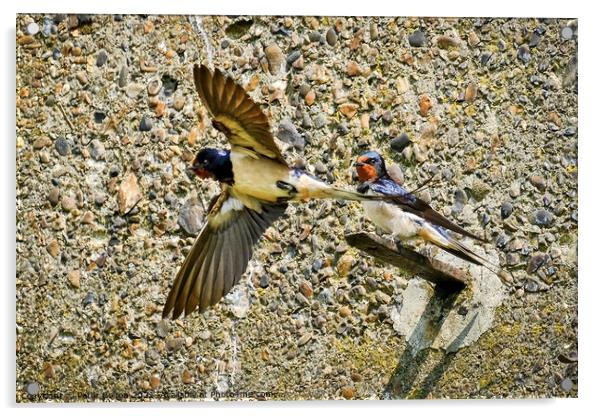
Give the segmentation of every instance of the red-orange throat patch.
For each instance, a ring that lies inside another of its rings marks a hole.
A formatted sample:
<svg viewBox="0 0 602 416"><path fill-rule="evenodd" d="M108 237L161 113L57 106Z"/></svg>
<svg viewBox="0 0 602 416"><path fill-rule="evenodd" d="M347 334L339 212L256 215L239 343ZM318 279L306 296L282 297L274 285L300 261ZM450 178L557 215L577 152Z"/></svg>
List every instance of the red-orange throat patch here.
<svg viewBox="0 0 602 416"><path fill-rule="evenodd" d="M195 174L202 179L206 179L212 177L211 172L206 169L202 168L198 168L194 170Z"/></svg>
<svg viewBox="0 0 602 416"><path fill-rule="evenodd" d="M362 182L375 180L377 177L377 173L375 168L371 165L364 163L364 164L357 166L356 169L359 178Z"/></svg>

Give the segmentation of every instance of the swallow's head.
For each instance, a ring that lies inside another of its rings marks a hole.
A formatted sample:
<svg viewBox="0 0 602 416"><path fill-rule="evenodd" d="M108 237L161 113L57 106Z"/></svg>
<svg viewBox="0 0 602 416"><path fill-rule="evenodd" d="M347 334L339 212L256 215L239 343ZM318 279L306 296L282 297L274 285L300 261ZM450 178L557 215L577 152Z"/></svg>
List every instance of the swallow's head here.
<svg viewBox="0 0 602 416"><path fill-rule="evenodd" d="M230 162L229 152L224 150L211 148L204 148L196 156L190 169L199 177L203 179L211 178L212 179L221 179L222 173L226 164Z"/></svg>
<svg viewBox="0 0 602 416"><path fill-rule="evenodd" d="M354 164L358 177L361 182L371 182L376 180L385 175L386 173L385 161L380 154L374 151L370 151L359 156Z"/></svg>

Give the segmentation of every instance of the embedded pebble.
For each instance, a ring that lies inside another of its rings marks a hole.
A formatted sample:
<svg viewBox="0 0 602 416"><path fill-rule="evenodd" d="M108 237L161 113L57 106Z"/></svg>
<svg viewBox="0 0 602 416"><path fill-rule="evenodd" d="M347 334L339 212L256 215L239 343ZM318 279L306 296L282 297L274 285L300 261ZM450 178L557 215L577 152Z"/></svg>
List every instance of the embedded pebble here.
<svg viewBox="0 0 602 416"><path fill-rule="evenodd" d="M393 139L390 143L391 149L394 151L399 152L403 152L403 151L407 146L411 144L411 141L408 135L404 132L400 136Z"/></svg>
<svg viewBox="0 0 602 416"><path fill-rule="evenodd" d="M205 214L203 209L201 205L195 200L190 199L180 210L178 220L178 224L185 230L187 234L192 235L197 235L200 231L204 224Z"/></svg>
<svg viewBox="0 0 602 416"><path fill-rule="evenodd" d="M470 82L467 87L465 91L464 98L467 102L471 102L475 101L477 94L478 89L476 83L472 82Z"/></svg>
<svg viewBox="0 0 602 416"><path fill-rule="evenodd" d="M297 346L302 346L308 343L312 338L312 334L311 332L307 332L298 339Z"/></svg>
<svg viewBox="0 0 602 416"><path fill-rule="evenodd" d="M512 198L516 198L521 195L520 194L521 192L519 183L513 183L510 188L509 193L509 194Z"/></svg>
<svg viewBox="0 0 602 416"><path fill-rule="evenodd" d="M572 39L573 35L573 30L568 26L561 28L561 36L564 40L568 40Z"/></svg>
<svg viewBox="0 0 602 416"><path fill-rule="evenodd" d="M329 28L326 34L326 39L327 43L331 46L335 46L336 45L338 36L337 35L334 29L332 27L330 28Z"/></svg>
<svg viewBox="0 0 602 416"><path fill-rule="evenodd" d="M90 145L90 149L89 149L91 157L95 160L103 160L105 156L106 150L104 145L100 140L96 139L95 139L91 141Z"/></svg>
<svg viewBox="0 0 602 416"><path fill-rule="evenodd" d="M517 54L518 58L525 63L527 63L530 61L531 57L529 46L526 44L524 44L519 47Z"/></svg>
<svg viewBox="0 0 602 416"><path fill-rule="evenodd" d="M456 47L460 45L460 40L454 37L445 35L444 35L437 37L437 46L440 48L444 48L446 49Z"/></svg>
<svg viewBox="0 0 602 416"><path fill-rule="evenodd" d="M545 179L540 175L531 175L530 180L531 184L535 186L538 190L543 191L545 190L546 186Z"/></svg>
<svg viewBox="0 0 602 416"><path fill-rule="evenodd" d="M534 216L535 224L546 227L550 226L554 220L554 216L552 213L545 209L538 209L534 214Z"/></svg>
<svg viewBox="0 0 602 416"><path fill-rule="evenodd" d="M90 211L86 211L82 217L82 223L85 224L92 224L94 221L94 217L95 219L94 213Z"/></svg>
<svg viewBox="0 0 602 416"><path fill-rule="evenodd" d="M108 55L106 51L103 49L102 49L98 52L96 60L96 65L97 67L101 67L105 65L108 59Z"/></svg>
<svg viewBox="0 0 602 416"><path fill-rule="evenodd" d="M48 379L52 379L56 376L56 372L55 367L52 363L46 362L43 366L43 370L44 378Z"/></svg>
<svg viewBox="0 0 602 416"><path fill-rule="evenodd" d="M346 386L341 389L341 394L345 399L350 400L354 398L355 392L352 386Z"/></svg>
<svg viewBox="0 0 602 416"><path fill-rule="evenodd" d="M148 117L143 117L140 122L139 130L143 132L147 132L151 130L153 126L153 124L152 120Z"/></svg>
<svg viewBox="0 0 602 416"><path fill-rule="evenodd" d="M563 391L568 392L569 392L572 390L574 385L571 379L570 378L566 378L562 380L560 385Z"/></svg>
<svg viewBox="0 0 602 416"><path fill-rule="evenodd" d="M468 44L472 47L476 46L479 42L480 44L480 39L476 32L472 31L471 31L468 36Z"/></svg>
<svg viewBox="0 0 602 416"><path fill-rule="evenodd" d="M139 201L143 197L139 187L137 178L134 173L131 172L126 175L118 189L118 193L117 197L119 209L121 214L124 214L133 208Z"/></svg>
<svg viewBox="0 0 602 416"><path fill-rule="evenodd" d="M501 206L501 218L504 219L508 218L512 213L513 211L513 207L512 203L508 202L504 202Z"/></svg>
<svg viewBox="0 0 602 416"><path fill-rule="evenodd" d="M32 383L28 383L26 387L26 391L29 396L35 396L39 394L40 392L40 387L38 382L30 382Z"/></svg>
<svg viewBox="0 0 602 416"><path fill-rule="evenodd" d="M128 77L129 73L128 68L126 65L122 65L120 68L118 76L118 86L122 88L126 86L127 85ZM128 93L126 92L127 95L131 98L132 98L131 93L132 95L132 92Z"/></svg>
<svg viewBox="0 0 602 416"><path fill-rule="evenodd" d="M546 263L547 259L546 255L542 253L535 253L531 258L528 263L527 269L527 273L533 273L535 272Z"/></svg>
<svg viewBox="0 0 602 416"><path fill-rule="evenodd" d="M281 49L275 42L266 47L265 51L265 55L267 59L270 71L273 75L277 75L281 73L283 69L285 58Z"/></svg>
<svg viewBox="0 0 602 416"><path fill-rule="evenodd" d="M35 22L32 22L28 24L26 30L29 35L34 36L40 31L40 29L39 25Z"/></svg>
<svg viewBox="0 0 602 416"><path fill-rule="evenodd" d="M339 309L339 315L344 318L348 317L351 315L351 311L349 307L348 306L344 306Z"/></svg>
<svg viewBox="0 0 602 416"><path fill-rule="evenodd" d="M182 337L178 337L176 338L171 338L166 341L166 346L168 351L172 352L176 352L180 350L185 344L185 339Z"/></svg>
<svg viewBox="0 0 602 416"><path fill-rule="evenodd" d="M53 205L51 206L55 206L58 204L60 195L60 191L59 188L55 187L49 191L48 198L49 202Z"/></svg>
<svg viewBox="0 0 602 416"><path fill-rule="evenodd" d="M156 326L155 331L158 337L163 339L167 337L170 331L169 330L169 324L167 320L163 319L158 322Z"/></svg>
<svg viewBox="0 0 602 416"><path fill-rule="evenodd" d="M73 210L76 208L76 204L75 200L71 197L67 195L64 195L61 200L61 205L63 210L68 212Z"/></svg>
<svg viewBox="0 0 602 416"><path fill-rule="evenodd" d="M150 96L154 96L158 94L162 87L162 83L160 79L154 79L149 82L149 83L147 87L147 91L149 95Z"/></svg>
<svg viewBox="0 0 602 416"><path fill-rule="evenodd" d="M361 70L357 62L353 61L349 61L347 65L346 70L347 75L351 77L361 75Z"/></svg>
<svg viewBox="0 0 602 416"><path fill-rule="evenodd" d="M431 99L426 95L421 95L419 99L419 111L421 116L425 117L427 116L429 111L432 107L433 105Z"/></svg>
<svg viewBox="0 0 602 416"><path fill-rule="evenodd" d="M349 103L344 103L339 106L339 110L343 115L349 119L350 119L356 114L358 109L358 105L354 103L351 103L347 102Z"/></svg>
<svg viewBox="0 0 602 416"><path fill-rule="evenodd" d="M81 287L80 286L80 272L77 270L72 270L67 273L67 278L72 287L77 288Z"/></svg>
<svg viewBox="0 0 602 416"><path fill-rule="evenodd" d="M532 293L534 293L538 291L539 289L539 285L536 281L532 280L528 280L526 284L524 286L525 291Z"/></svg>
<svg viewBox="0 0 602 416"><path fill-rule="evenodd" d="M60 251L60 247L58 241L55 239L54 239L48 244L47 249L48 253L53 257L57 257L59 255Z"/></svg>
<svg viewBox="0 0 602 416"><path fill-rule="evenodd" d="M280 140L293 145L296 148L301 150L305 145L305 140L303 136L298 132L295 126L290 119L285 119L279 124L277 132L276 137Z"/></svg>
<svg viewBox="0 0 602 416"><path fill-rule="evenodd" d="M288 65L291 65L296 61L302 56L301 51L297 50L295 50L289 54L286 58L286 61Z"/></svg>
<svg viewBox="0 0 602 416"><path fill-rule="evenodd" d="M419 30L417 30L411 34L408 38L408 39L410 46L415 47L421 47L425 45L426 43L426 38L425 33Z"/></svg>
<svg viewBox="0 0 602 416"><path fill-rule="evenodd" d="M52 140L46 136L45 136L38 138L34 141L33 146L34 150L39 150L52 144Z"/></svg>

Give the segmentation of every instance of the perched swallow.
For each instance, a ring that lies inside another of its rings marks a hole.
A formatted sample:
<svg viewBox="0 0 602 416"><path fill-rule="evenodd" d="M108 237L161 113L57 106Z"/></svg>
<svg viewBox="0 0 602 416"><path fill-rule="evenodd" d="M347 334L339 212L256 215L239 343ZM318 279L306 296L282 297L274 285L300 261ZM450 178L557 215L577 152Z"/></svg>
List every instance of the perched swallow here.
<svg viewBox="0 0 602 416"><path fill-rule="evenodd" d="M499 274L500 268L467 247L451 235L450 231L484 242L485 240L453 223L431 208L426 202L409 192L391 178L387 172L385 162L380 153L369 151L358 157L354 164L360 183L357 191L369 195L388 195L396 198L386 201L366 201L362 202L364 208L367 215L378 227L402 240L420 239L427 241L456 256L475 264L483 266L495 273Z"/></svg>
<svg viewBox="0 0 602 416"><path fill-rule="evenodd" d="M240 279L252 255L253 246L272 223L283 215L289 201L303 201L316 198L328 198L360 201L365 200L382 199L382 196L369 196L331 186L298 169L290 169L273 139L268 119L261 109L233 79L225 76L218 70L211 72L206 66L195 66L193 72L196 89L211 117L213 126L226 135L231 146L230 150L206 148L198 153L192 165L192 171L202 179L211 178L221 183L221 193L213 198L205 224L176 276L163 310L163 318L172 313L174 320L184 312L186 316L198 308L201 312L218 302Z"/></svg>

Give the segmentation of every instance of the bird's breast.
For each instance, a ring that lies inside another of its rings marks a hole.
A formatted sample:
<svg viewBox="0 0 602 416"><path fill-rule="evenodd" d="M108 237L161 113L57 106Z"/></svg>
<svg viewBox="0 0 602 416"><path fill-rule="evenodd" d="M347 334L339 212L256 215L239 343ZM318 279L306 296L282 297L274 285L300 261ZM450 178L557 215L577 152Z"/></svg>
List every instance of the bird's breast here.
<svg viewBox="0 0 602 416"><path fill-rule="evenodd" d="M278 186L278 183L287 180L289 176L289 171L288 167L274 160L266 158L251 152L247 152L233 149L230 156L231 157L234 180L233 188L236 193L250 196L254 198L269 202L277 202L282 198L286 198L288 194L287 190Z"/></svg>
<svg viewBox="0 0 602 416"><path fill-rule="evenodd" d="M408 239L416 237L423 224L423 220L413 214L405 212L394 205L381 201L363 201L362 204L365 210L367 216L377 226L386 232L392 234L401 239ZM375 194L371 192L367 194Z"/></svg>

